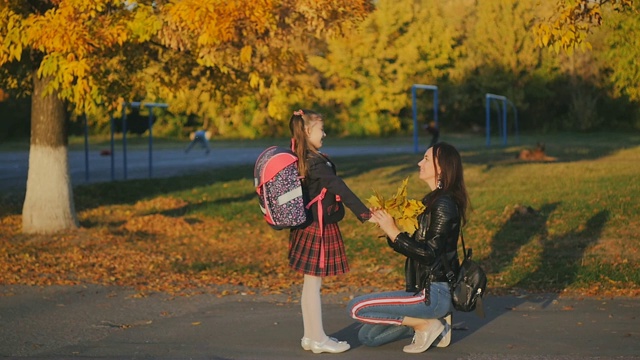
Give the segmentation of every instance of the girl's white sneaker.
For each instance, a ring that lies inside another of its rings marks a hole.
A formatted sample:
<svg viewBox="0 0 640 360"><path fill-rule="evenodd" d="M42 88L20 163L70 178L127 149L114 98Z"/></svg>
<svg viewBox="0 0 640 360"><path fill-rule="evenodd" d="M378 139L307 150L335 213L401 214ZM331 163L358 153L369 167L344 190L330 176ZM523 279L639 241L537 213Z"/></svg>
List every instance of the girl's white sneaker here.
<svg viewBox="0 0 640 360"><path fill-rule="evenodd" d="M301 347L305 350L310 351L308 350L312 350L312 345L313 341L310 338L304 337L301 340ZM347 342L345 341L340 341L335 338L331 337L328 338L333 341L335 341L334 342L347 344Z"/></svg>
<svg viewBox="0 0 640 360"><path fill-rule="evenodd" d="M339 341L333 338L328 337L324 342L320 342L312 341L311 346L311 351L316 354L325 352L330 353L341 353L346 351L350 349L350 345L345 341Z"/></svg>

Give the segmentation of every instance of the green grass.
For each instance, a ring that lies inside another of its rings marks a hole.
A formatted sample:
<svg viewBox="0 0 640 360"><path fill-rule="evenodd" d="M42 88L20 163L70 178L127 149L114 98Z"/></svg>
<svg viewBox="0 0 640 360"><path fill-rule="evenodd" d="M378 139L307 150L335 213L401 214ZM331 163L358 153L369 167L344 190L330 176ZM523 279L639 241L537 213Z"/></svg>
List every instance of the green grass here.
<svg viewBox="0 0 640 360"><path fill-rule="evenodd" d="M491 290L498 292L517 289L592 294L638 295L640 291L640 161L640 134L601 133L597 134L563 134L521 137L520 145L499 146L485 147L482 136L458 135L443 138L460 148L465 167L465 176L473 207L464 233L467 246L473 248L474 258L480 261L489 274ZM140 180L79 186L75 188L76 208L80 214L99 208L134 207L137 203L164 197L181 199L185 204L169 209L151 207L145 211L193 222L211 219L225 224L224 231L241 241L246 241L246 229L253 228L266 233L275 232L267 227L261 218L253 186L252 166L236 166L192 175L167 179ZM357 195L366 200L374 191L391 196L405 177L410 177L408 192L411 198L421 198L428 189L416 176L421 154L373 155L335 158L340 174ZM402 281L402 257L387 250L385 241L377 238L381 231L368 224L361 224L349 213L341 225L353 273L364 275L374 272ZM533 147L537 141L545 142L548 155L559 158L554 162L518 162L514 156L524 147ZM195 258L192 262L175 264L176 271L207 272L226 261ZM228 260L229 274L266 271L261 264L232 265ZM99 216L84 216L82 225L87 228L106 228L112 225ZM332 146L357 145L359 140L335 140ZM6 207L0 210L2 217L17 213L19 207ZM412 138L393 138L383 142L411 143ZM269 144L269 139L250 143L256 146ZM225 146L249 146L229 141ZM520 213L515 209L532 208L531 212ZM286 263L286 257L275 260Z"/></svg>

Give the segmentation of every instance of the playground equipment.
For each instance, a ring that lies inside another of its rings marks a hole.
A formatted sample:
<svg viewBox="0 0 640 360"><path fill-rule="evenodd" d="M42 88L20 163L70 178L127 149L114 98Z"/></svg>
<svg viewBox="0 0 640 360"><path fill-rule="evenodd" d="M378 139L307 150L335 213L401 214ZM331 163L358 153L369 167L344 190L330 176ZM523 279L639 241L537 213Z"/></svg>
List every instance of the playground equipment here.
<svg viewBox="0 0 640 360"><path fill-rule="evenodd" d="M515 105L504 96L487 93L485 95L486 127L486 146L489 147L491 139L490 138L491 106L492 100L494 101L501 102L501 106L497 106L498 114L498 126L499 134L503 140L503 146L507 146L507 103L511 106L513 110L515 121L515 129L516 143L519 143L518 114Z"/></svg>
<svg viewBox="0 0 640 360"><path fill-rule="evenodd" d="M148 159L148 170L149 178L151 178L153 174L153 163L152 159L153 139L153 134L152 130L153 126L153 108L166 108L169 106L164 103L147 103L135 102L127 103L123 103L122 115L123 157L123 176L126 181L128 175L127 164L127 118L126 109L127 105L133 108L139 109L143 107L149 108L148 126L149 136ZM110 143L111 165L111 181L115 180L115 173L114 144L115 120L112 113L110 117L111 126ZM86 115L85 114L84 119L85 151L85 180L89 182L89 167L88 144L88 127Z"/></svg>
<svg viewBox="0 0 640 360"><path fill-rule="evenodd" d="M412 93L413 125L414 123L414 153L419 153L418 135L419 129L418 125L417 112L417 99L416 94L418 89L430 90L433 91L433 117L436 128L440 127L439 126L438 119L438 87L434 85L413 84L411 89Z"/></svg>

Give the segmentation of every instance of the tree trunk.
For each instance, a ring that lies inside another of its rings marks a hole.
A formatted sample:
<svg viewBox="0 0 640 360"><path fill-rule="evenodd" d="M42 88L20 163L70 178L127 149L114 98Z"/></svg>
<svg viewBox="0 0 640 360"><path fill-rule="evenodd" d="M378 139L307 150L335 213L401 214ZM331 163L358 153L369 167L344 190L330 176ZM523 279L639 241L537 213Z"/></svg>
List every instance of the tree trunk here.
<svg viewBox="0 0 640 360"><path fill-rule="evenodd" d="M32 96L31 135L28 173L25 198L22 215L23 233L53 233L58 231L77 228L78 224L73 199L73 194L69 172L67 148L67 138L64 105L55 92L43 96L48 79L39 79L34 70L33 77L34 90Z"/></svg>

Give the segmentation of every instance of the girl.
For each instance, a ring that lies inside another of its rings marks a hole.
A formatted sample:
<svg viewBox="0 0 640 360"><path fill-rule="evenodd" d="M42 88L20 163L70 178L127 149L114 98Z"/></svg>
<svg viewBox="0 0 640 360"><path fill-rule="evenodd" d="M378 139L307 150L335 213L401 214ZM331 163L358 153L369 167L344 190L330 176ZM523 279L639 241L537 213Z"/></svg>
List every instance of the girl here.
<svg viewBox="0 0 640 360"><path fill-rule="evenodd" d="M432 190L422 199L427 209L417 217L419 226L413 235L399 231L394 220L385 210L374 210L371 221L378 224L387 236L389 246L406 257L405 264L405 273L406 285L405 290L371 294L358 297L352 300L348 306L349 315L364 324L359 332L359 338L362 343L371 346L381 345L413 333L413 343L404 347L404 351L410 353L419 353L425 351L440 337L435 344L439 347L446 347L450 344L451 295L442 260L448 261L453 272L457 274L459 267L457 252L457 243L461 225L465 223L468 198L464 181L461 157L454 147L446 143L436 143L433 147L429 148L419 163L419 177Z"/></svg>
<svg viewBox="0 0 640 360"><path fill-rule="evenodd" d="M301 302L304 330L304 336L301 340L301 346L306 350L310 350L314 353L342 353L350 348L349 343L328 337L323 330L320 290L323 277L343 274L349 271L343 240L337 223L345 216L344 204L354 213L361 222L367 221L371 216L370 211L337 175L335 164L319 151L325 136L322 115L309 110L297 110L290 119L293 149L299 159L298 164L299 171L303 177L303 187L309 199L315 199L318 195L325 194L319 204L312 204L313 221L301 227L291 230L289 248L289 264L292 269L305 275L301 298Z"/></svg>

